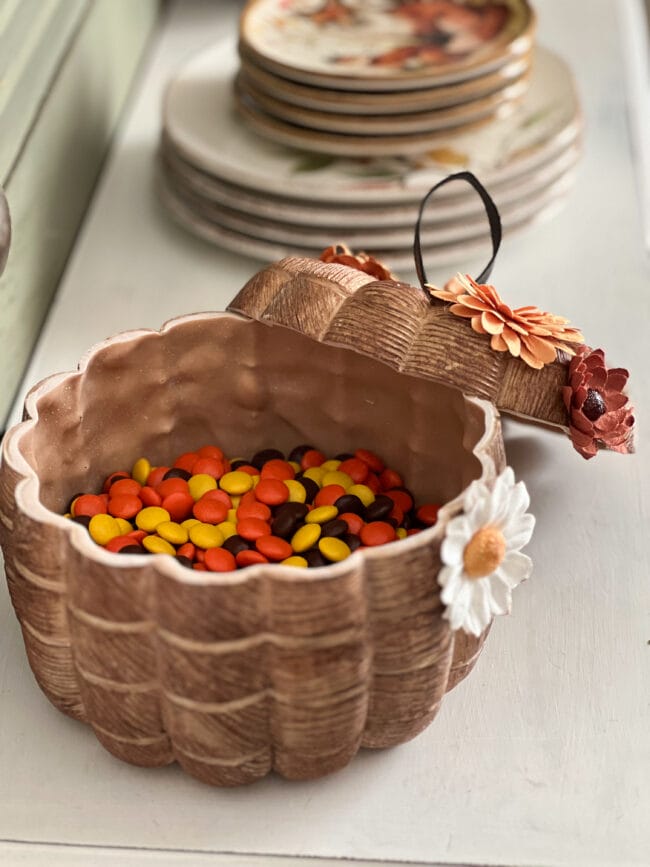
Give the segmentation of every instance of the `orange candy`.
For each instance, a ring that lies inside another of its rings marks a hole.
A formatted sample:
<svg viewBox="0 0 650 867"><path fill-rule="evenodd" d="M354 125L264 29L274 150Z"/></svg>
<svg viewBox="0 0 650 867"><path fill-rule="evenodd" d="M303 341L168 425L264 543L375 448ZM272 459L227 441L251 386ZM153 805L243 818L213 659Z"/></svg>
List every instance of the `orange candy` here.
<svg viewBox="0 0 650 867"><path fill-rule="evenodd" d="M153 487L147 485L142 488L139 495L144 506L160 506L162 502L162 498Z"/></svg>
<svg viewBox="0 0 650 867"><path fill-rule="evenodd" d="M359 515L349 512L347 513L343 513L338 516L339 519L343 520L347 523L349 532L355 535L359 535L361 528L365 525L363 520Z"/></svg>
<svg viewBox="0 0 650 867"><path fill-rule="evenodd" d="M128 546L139 544L134 538L129 535L123 535L115 537L108 541L104 547L107 550L116 553Z"/></svg>
<svg viewBox="0 0 650 867"><path fill-rule="evenodd" d="M397 505L399 505L403 512L408 512L413 506L413 498L404 490L391 490L383 492Z"/></svg>
<svg viewBox="0 0 650 867"><path fill-rule="evenodd" d="M343 472L350 476L355 484L363 484L369 472L368 464L358 458L351 458L342 462L338 467L338 471Z"/></svg>
<svg viewBox="0 0 650 867"><path fill-rule="evenodd" d="M236 563L241 568L251 565L261 563L268 563L269 561L264 555L257 551L251 549L240 551L236 556Z"/></svg>
<svg viewBox="0 0 650 867"><path fill-rule="evenodd" d="M437 521L439 506L435 504L424 504L417 509L416 514L417 519L428 526L433 526Z"/></svg>
<svg viewBox="0 0 650 867"><path fill-rule="evenodd" d="M205 555L205 565L209 571L216 572L226 572L235 570L237 566L235 558L232 553L225 549L220 547L208 549Z"/></svg>
<svg viewBox="0 0 650 867"><path fill-rule="evenodd" d="M132 543L141 543L142 541L148 534L145 530L135 530L125 535L132 539Z"/></svg>
<svg viewBox="0 0 650 867"><path fill-rule="evenodd" d="M179 523L191 516L194 503L194 498L188 493L176 492L170 494L162 500L161 506L168 512L172 521Z"/></svg>
<svg viewBox="0 0 650 867"><path fill-rule="evenodd" d="M257 518L244 518L238 522L237 527L238 535L247 540L253 541L263 536L271 534L271 529L269 523Z"/></svg>
<svg viewBox="0 0 650 867"><path fill-rule="evenodd" d="M193 467L200 456L195 452L188 452L179 456L174 463L175 468L183 469L193 474Z"/></svg>
<svg viewBox="0 0 650 867"><path fill-rule="evenodd" d="M209 457L199 457L195 462L192 469L192 475L205 474L210 476L216 479L220 479L225 473L225 468L224 461Z"/></svg>
<svg viewBox="0 0 650 867"><path fill-rule="evenodd" d="M223 451L219 447L211 445L207 445L198 449L197 453L199 457L206 458L213 458L219 460L224 460L224 455Z"/></svg>
<svg viewBox="0 0 650 867"><path fill-rule="evenodd" d="M232 502L230 496L223 490L218 488L216 489L210 490L202 495L201 499L213 499L223 503L227 506L228 509L232 508Z"/></svg>
<svg viewBox="0 0 650 867"><path fill-rule="evenodd" d="M295 475L294 469L287 461L279 459L273 459L266 462L262 468L260 475L262 480L269 479L286 480L293 479Z"/></svg>
<svg viewBox="0 0 650 867"><path fill-rule="evenodd" d="M108 489L109 497L113 497L123 495L138 495L141 488L141 485L135 480L131 478L122 478L113 482Z"/></svg>
<svg viewBox="0 0 650 867"><path fill-rule="evenodd" d="M240 504L237 510L236 514L238 521L249 518L255 518L264 521L269 521L271 517L271 511L268 506L261 502L249 502Z"/></svg>
<svg viewBox="0 0 650 867"><path fill-rule="evenodd" d="M255 497L260 502L269 506L279 505L287 501L289 497L289 490L282 480L275 478L267 478L263 477L254 490Z"/></svg>
<svg viewBox="0 0 650 867"><path fill-rule="evenodd" d="M399 473L392 469L387 468L383 470L379 476L379 481L382 489L385 491L395 488L403 487L403 480Z"/></svg>
<svg viewBox="0 0 650 867"><path fill-rule="evenodd" d="M154 488L163 481L164 477L170 468L166 466L159 466L161 467L156 467L151 470L147 478L146 483L150 487Z"/></svg>
<svg viewBox="0 0 650 867"><path fill-rule="evenodd" d="M72 512L74 516L83 516L92 517L98 514L105 514L107 510L107 505L103 496L90 494L83 494L76 498L72 506Z"/></svg>
<svg viewBox="0 0 650 867"><path fill-rule="evenodd" d="M129 520L137 515L142 508L143 504L139 497L131 494L123 494L116 496L111 496L108 505L108 513L114 517L122 518Z"/></svg>
<svg viewBox="0 0 650 867"><path fill-rule="evenodd" d="M384 469L384 462L374 453L365 449L357 449L354 454L354 457L364 462L374 473L381 473Z"/></svg>
<svg viewBox="0 0 650 867"><path fill-rule="evenodd" d="M128 480L131 478L129 473L126 471L116 471L107 477L104 483L103 488L103 493L108 493L113 483L119 480Z"/></svg>
<svg viewBox="0 0 650 867"><path fill-rule="evenodd" d="M387 543L396 540L396 535L395 530L392 525L382 521L377 521L366 524L360 531L360 536L362 543L367 546L375 546Z"/></svg>
<svg viewBox="0 0 650 867"><path fill-rule="evenodd" d="M315 507L333 505L338 499L346 494L345 488L342 485L335 484L323 486L315 497L313 503Z"/></svg>
<svg viewBox="0 0 650 867"><path fill-rule="evenodd" d="M189 488L186 480L179 478L171 478L162 480L159 484L154 487L159 496L163 499L173 493L189 493Z"/></svg>
<svg viewBox="0 0 650 867"><path fill-rule="evenodd" d="M244 472L252 476L256 476L259 475L259 470L252 465L248 464L244 464L236 467L237 471Z"/></svg>
<svg viewBox="0 0 650 867"><path fill-rule="evenodd" d="M319 466L326 461L326 456L321 452L315 449L309 449L303 456L300 462L301 468L303 470Z"/></svg>
<svg viewBox="0 0 650 867"><path fill-rule="evenodd" d="M272 535L267 535L258 537L255 542L256 549L266 557L270 561L278 561L286 559L293 555L293 550L290 544L282 538Z"/></svg>
<svg viewBox="0 0 650 867"><path fill-rule="evenodd" d="M196 547L192 542L187 542L179 547L176 552L178 556L185 557L190 560L194 560L196 552Z"/></svg>
<svg viewBox="0 0 650 867"><path fill-rule="evenodd" d="M226 519L228 511L228 506L219 500L213 499L206 499L203 497L193 505L193 516L203 523L212 524L216 524L220 523Z"/></svg>
<svg viewBox="0 0 650 867"><path fill-rule="evenodd" d="M378 494L381 490L381 486L378 478L374 472L370 472L367 477L364 483L367 487L369 487L374 494Z"/></svg>

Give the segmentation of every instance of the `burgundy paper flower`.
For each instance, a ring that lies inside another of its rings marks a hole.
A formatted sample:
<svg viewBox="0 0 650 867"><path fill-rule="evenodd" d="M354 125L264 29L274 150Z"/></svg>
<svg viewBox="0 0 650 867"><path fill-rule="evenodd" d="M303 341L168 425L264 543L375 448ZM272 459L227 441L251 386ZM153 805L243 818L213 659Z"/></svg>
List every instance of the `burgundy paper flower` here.
<svg viewBox="0 0 650 867"><path fill-rule="evenodd" d="M634 422L633 409L628 402L628 396L623 393L629 374L627 370L620 368L607 369L603 349L594 350L584 345L571 361L569 368L568 385L562 388L563 397L570 419L569 431L574 447L586 459L592 458L600 447L625 454L633 452L633 434Z"/></svg>

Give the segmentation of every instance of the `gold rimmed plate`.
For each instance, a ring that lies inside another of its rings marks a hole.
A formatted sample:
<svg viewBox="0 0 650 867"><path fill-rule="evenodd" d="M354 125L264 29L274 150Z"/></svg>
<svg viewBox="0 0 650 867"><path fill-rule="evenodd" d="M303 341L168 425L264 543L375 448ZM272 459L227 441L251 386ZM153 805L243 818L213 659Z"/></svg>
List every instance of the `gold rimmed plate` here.
<svg viewBox="0 0 650 867"><path fill-rule="evenodd" d="M368 136L382 136L407 135L460 129L504 115L505 107L514 105L523 98L528 88L529 78L527 73L508 86L484 98L457 106L402 114L353 116L349 114L337 114L301 108L276 98L260 89L241 71L236 81L236 91L244 101L249 101L262 113L281 122L311 130L343 135Z"/></svg>
<svg viewBox="0 0 650 867"><path fill-rule="evenodd" d="M535 15L526 0L388 0L370 3L366 0L316 0L306 4L301 0L250 0L242 15L240 33L240 52L272 72L300 83L346 90L407 90L439 84L451 84L494 71L510 60L529 51L533 42Z"/></svg>
<svg viewBox="0 0 650 867"><path fill-rule="evenodd" d="M437 86L408 91L368 92L340 91L299 84L267 71L246 57L241 57L241 69L258 90L299 108L338 114L378 114L387 115L440 109L460 105L490 96L512 84L530 71L532 55L530 53L515 59L492 73L447 86Z"/></svg>

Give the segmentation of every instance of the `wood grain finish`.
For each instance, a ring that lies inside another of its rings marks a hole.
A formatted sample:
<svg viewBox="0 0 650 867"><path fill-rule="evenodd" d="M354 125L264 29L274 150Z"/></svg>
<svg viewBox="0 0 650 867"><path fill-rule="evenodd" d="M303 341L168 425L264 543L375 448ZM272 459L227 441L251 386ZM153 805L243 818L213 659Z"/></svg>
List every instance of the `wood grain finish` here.
<svg viewBox="0 0 650 867"><path fill-rule="evenodd" d="M26 400L25 420L5 436L0 471L0 534L12 600L21 625L31 667L48 698L65 713L90 723L99 741L113 754L130 763L155 767L176 761L190 774L212 785L231 786L250 782L274 770L292 780L317 777L345 766L361 747L388 747L414 737L433 719L446 692L471 670L483 642L456 640L443 618L436 577L445 524L459 509L463 489L474 478L492 479L505 463L499 421L494 406L429 379L403 375L424 307L412 288L402 287L409 304L404 315L394 319L387 286L341 266L292 259L264 271L244 288L235 302L262 319L269 310L292 328L270 325L232 313L200 314L172 321L160 332L124 333L92 350L75 373L57 375L35 387ZM252 451L271 442L283 449L310 439L332 453L362 442L402 469L418 498L445 502L437 526L393 545L359 551L343 562L315 571L261 564L233 574L195 573L168 557L117 556L96 547L84 529L60 516L69 498L78 491L96 489L107 472L145 453L153 462L212 440L231 452ZM366 328L353 327L360 303L372 305ZM292 303L297 285L314 303ZM122 389L106 388L119 379Z"/></svg>

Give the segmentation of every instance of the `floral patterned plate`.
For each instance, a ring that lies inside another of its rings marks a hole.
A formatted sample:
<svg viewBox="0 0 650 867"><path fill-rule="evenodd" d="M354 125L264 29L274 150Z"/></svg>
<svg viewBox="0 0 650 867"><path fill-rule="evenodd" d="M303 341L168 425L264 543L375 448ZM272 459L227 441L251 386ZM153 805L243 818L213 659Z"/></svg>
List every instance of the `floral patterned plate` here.
<svg viewBox="0 0 650 867"><path fill-rule="evenodd" d="M166 175L174 179L176 186L213 204L278 223L290 223L331 228L351 228L378 229L413 228L417 219L419 200L409 204L394 203L390 204L346 205L335 203L304 202L248 190L218 179L195 168L177 155L169 142L163 140L160 151L160 158ZM580 141L574 140L546 162L523 174L490 186L490 192L500 210L525 200L556 180L577 164L581 151ZM466 218L484 218L483 205L477 196L458 195L432 201L425 216L425 225Z"/></svg>
<svg viewBox="0 0 650 867"><path fill-rule="evenodd" d="M258 64L286 78L313 85L356 90L402 90L457 82L493 71L514 57L526 53L532 45L535 22L534 14L525 0L362 0L250 0L242 16L240 38L242 54L254 58Z"/></svg>
<svg viewBox="0 0 650 867"><path fill-rule="evenodd" d="M372 93L336 90L303 85L283 78L262 68L245 56L241 58L241 67L248 79L256 85L257 89L295 106L318 111L340 114L377 114L388 115L409 112L426 111L460 105L490 96L508 86L530 71L532 55L529 53L508 63L494 72L451 85L396 92L376 92Z"/></svg>
<svg viewBox="0 0 650 867"><path fill-rule="evenodd" d="M465 168L477 174L488 187L519 175L544 162L574 140L581 126L580 110L573 79L565 63L548 50L536 50L529 91L512 117L486 125L478 135L448 136L428 151L408 157L384 159L343 159L328 155L317 155L271 143L247 129L234 112L232 82L239 66L233 41L224 39L195 56L178 73L167 88L163 111L163 132L175 152L195 167L219 179L252 191L310 202L364 205L417 202L431 186L453 171ZM440 199L460 195L452 186L440 190Z"/></svg>
<svg viewBox="0 0 650 867"><path fill-rule="evenodd" d="M503 107L509 105L513 107L524 97L529 85L528 75L523 75L513 83L486 97L456 106L401 114L356 116L344 113L323 112L294 106L259 89L245 74L240 72L236 80L236 90L244 100L249 100L263 114L275 119L312 130L366 137L386 136L406 135L444 130L447 135L450 129L455 131L464 126L502 116Z"/></svg>

